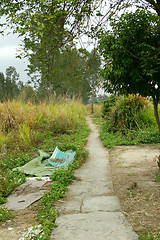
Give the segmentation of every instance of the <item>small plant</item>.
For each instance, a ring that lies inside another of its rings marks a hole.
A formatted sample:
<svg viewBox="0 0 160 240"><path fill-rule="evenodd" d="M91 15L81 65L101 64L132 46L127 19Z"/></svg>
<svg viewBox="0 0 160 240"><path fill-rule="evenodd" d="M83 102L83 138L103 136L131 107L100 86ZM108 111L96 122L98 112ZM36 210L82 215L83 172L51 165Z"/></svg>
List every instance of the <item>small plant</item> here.
<svg viewBox="0 0 160 240"><path fill-rule="evenodd" d="M26 146L32 145L31 144L31 137L29 123L26 121L23 125L19 125L19 128L20 140L22 143L23 144Z"/></svg>
<svg viewBox="0 0 160 240"><path fill-rule="evenodd" d="M4 167L3 166L3 170L1 167L0 174L0 190L1 194L2 204L4 200L3 198L6 198L14 189L16 187L20 185L25 182L26 178L25 175L17 170L16 171L12 171Z"/></svg>
<svg viewBox="0 0 160 240"><path fill-rule="evenodd" d="M11 211L12 210L8 210L8 209L1 206L0 207L0 222L4 222L6 220L13 218L14 216Z"/></svg>
<svg viewBox="0 0 160 240"><path fill-rule="evenodd" d="M152 230L146 230L144 231L139 233L139 239L142 240L159 240L160 238L160 233Z"/></svg>
<svg viewBox="0 0 160 240"><path fill-rule="evenodd" d="M153 160L153 161L157 163L159 168L159 176L160 174L160 155L156 156L158 155L156 155Z"/></svg>

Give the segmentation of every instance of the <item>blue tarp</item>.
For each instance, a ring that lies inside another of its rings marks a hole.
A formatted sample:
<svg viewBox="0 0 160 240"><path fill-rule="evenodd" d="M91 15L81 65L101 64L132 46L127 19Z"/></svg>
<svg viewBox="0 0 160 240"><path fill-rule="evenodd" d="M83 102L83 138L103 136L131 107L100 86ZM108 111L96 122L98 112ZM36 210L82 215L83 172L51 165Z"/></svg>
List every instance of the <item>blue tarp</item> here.
<svg viewBox="0 0 160 240"><path fill-rule="evenodd" d="M48 158L48 163L52 166L56 168L61 167L63 167L67 165L72 162L73 159L76 153L76 152L69 153L67 152L63 152L58 149L58 147L56 147L53 153L49 159ZM55 161L54 163L54 159L64 159L63 162L59 163L61 162L57 162Z"/></svg>

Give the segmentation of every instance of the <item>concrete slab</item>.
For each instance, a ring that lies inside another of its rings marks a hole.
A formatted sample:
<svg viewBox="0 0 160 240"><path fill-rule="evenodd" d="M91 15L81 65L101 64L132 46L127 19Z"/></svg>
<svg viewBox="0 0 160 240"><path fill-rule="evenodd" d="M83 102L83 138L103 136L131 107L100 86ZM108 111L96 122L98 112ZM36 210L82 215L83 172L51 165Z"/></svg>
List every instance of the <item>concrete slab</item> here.
<svg viewBox="0 0 160 240"><path fill-rule="evenodd" d="M23 195L17 196L13 196L13 195L7 198L8 202L4 205L9 209L14 210L19 210L24 209L28 207L33 203L40 199L43 196L44 192L37 192L35 193L31 193L24 196L25 195L21 196Z"/></svg>
<svg viewBox="0 0 160 240"><path fill-rule="evenodd" d="M91 197L83 200L83 204L81 209L82 209L81 211L85 213L93 212L95 211L112 212L120 211L120 206L119 199L115 196L97 196L95 197Z"/></svg>
<svg viewBox="0 0 160 240"><path fill-rule="evenodd" d="M13 210L19 210L24 209L31 205L33 203L40 199L43 195L45 191L46 190L41 190L41 186L47 181L40 181L27 179L27 181L21 185L16 188L13 193L9 196L8 195L7 202L3 206Z"/></svg>
<svg viewBox="0 0 160 240"><path fill-rule="evenodd" d="M96 195L107 195L112 193L112 182L103 182L96 180L98 181L88 181L76 182L69 186L67 195L74 196L82 197ZM92 184L89 183L93 182L92 183Z"/></svg>
<svg viewBox="0 0 160 240"><path fill-rule="evenodd" d="M84 214L78 213L80 214L63 215L58 218L56 222L58 224L58 228L53 231L51 238L51 240L67 240L65 239L74 240L129 240L138 240L137 236L133 231L131 227L126 221L123 214L119 212L94 212L92 213Z"/></svg>
<svg viewBox="0 0 160 240"><path fill-rule="evenodd" d="M78 200L68 201L64 204L60 204L60 205L58 208L56 205L56 211L57 209L60 213L61 214L68 214L75 213L79 213L81 212L82 200L80 199L76 199Z"/></svg>

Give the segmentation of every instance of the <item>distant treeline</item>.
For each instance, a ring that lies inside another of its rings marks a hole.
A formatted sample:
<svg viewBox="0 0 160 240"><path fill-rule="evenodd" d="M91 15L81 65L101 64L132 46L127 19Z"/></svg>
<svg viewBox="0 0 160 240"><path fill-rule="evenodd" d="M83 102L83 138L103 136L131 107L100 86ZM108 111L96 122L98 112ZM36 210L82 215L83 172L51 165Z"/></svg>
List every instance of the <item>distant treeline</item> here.
<svg viewBox="0 0 160 240"><path fill-rule="evenodd" d="M15 67L11 66L6 69L5 77L1 71L0 74L0 101L3 102L8 100L12 100L20 96L22 100L26 101L30 100L34 103L41 101L47 100L52 96L59 97L64 96L68 99L72 99L73 97L77 97L82 99L83 103L88 103L88 102L92 95L96 96L97 88L100 82L99 72L100 74L101 61L99 56L97 52L93 51L89 52L83 49L77 50L75 46L68 46L68 47L59 52L55 55L54 64L52 71L52 75L48 78L44 77L44 73L39 71L38 77L34 75L30 68L28 70L28 74L30 77L30 81L26 85L20 80L20 76L17 72ZM32 83L32 86L28 85Z"/></svg>
<svg viewBox="0 0 160 240"><path fill-rule="evenodd" d="M6 70L6 77L1 71L0 74L0 101L2 102L7 100L11 100L19 95L22 91L24 87L23 81L22 83L19 78L19 74L17 72L15 67L11 66L9 66Z"/></svg>

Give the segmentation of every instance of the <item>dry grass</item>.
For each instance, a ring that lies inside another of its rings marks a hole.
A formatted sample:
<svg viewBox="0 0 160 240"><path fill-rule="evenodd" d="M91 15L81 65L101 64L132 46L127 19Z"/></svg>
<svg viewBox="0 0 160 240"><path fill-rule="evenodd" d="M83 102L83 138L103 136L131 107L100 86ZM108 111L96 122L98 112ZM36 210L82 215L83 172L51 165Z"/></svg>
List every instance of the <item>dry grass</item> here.
<svg viewBox="0 0 160 240"><path fill-rule="evenodd" d="M67 101L63 99L57 101L53 100L48 103L49 104L43 103L35 105L29 102L26 104L20 101L9 101L4 103L0 103L0 148L3 140L9 148L14 147L17 145L20 147L28 147L29 145L33 145L38 141L39 135L43 132L48 131L59 134L64 133L72 129L76 128L84 123L84 107L79 100L75 100Z"/></svg>

